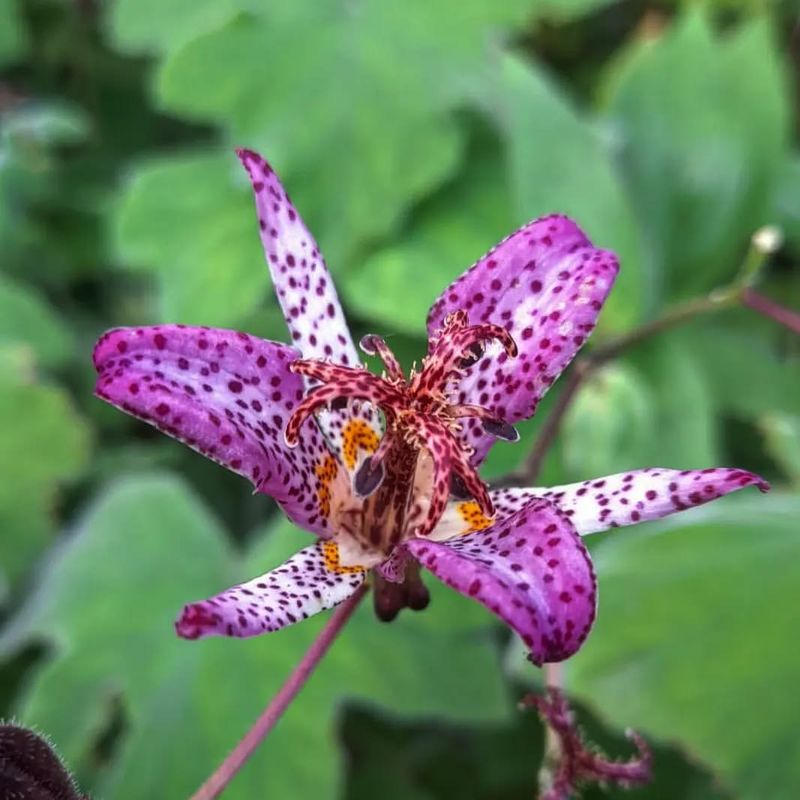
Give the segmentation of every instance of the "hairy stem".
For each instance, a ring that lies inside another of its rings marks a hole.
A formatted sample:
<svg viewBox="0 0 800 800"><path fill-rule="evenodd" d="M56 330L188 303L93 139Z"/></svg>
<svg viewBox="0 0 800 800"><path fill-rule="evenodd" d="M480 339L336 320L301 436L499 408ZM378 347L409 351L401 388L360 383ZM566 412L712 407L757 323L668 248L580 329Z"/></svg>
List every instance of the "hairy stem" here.
<svg viewBox="0 0 800 800"><path fill-rule="evenodd" d="M561 760L563 756L560 737L551 725L545 725L545 736L543 760L538 775L538 783L540 792L543 796L552 789L555 782ZM544 665L544 677L545 687L544 694L547 695L550 689L560 690L563 685L563 662L557 663L548 663Z"/></svg>
<svg viewBox="0 0 800 800"><path fill-rule="evenodd" d="M355 593L337 608L303 657L251 728L217 769L189 800L212 800L220 795L254 752L258 746L275 726L286 709L305 684L369 589L364 583Z"/></svg>

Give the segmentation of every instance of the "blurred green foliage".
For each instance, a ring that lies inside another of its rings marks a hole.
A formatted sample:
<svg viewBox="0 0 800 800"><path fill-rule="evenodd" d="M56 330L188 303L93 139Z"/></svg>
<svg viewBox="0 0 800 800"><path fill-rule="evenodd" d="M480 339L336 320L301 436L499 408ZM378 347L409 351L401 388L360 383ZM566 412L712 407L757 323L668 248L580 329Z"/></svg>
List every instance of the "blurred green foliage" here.
<svg viewBox="0 0 800 800"><path fill-rule="evenodd" d="M788 306L800 306L800 180L792 3L563 0L364 2L235 0L0 0L0 615L0 711L46 729L92 795L114 798L185 797L234 744L319 629L319 619L258 640L183 642L170 625L181 605L272 566L303 540L239 480L92 399L91 345L108 326L169 321L238 327L269 338L285 337L261 255L250 192L231 148L259 148L276 167L325 252L355 331L386 334L407 365L424 353L424 314L443 287L494 243L529 218L552 210L572 214L599 245L618 251L624 267L595 339L632 328L679 299L710 291L732 279L756 227L780 223L787 243L769 263L760 289ZM743 309L705 318L654 339L597 372L572 407L541 478L555 484L648 465L699 467L726 463L763 472L781 493L733 500L656 525L606 535L593 543L603 598L597 628L567 673L591 734L621 757L627 750L617 730L633 724L657 743L656 779L638 797L793 798L800 794L800 707L791 701L796 681L797 520L800 516L800 346L787 332ZM225 796L269 797L514 798L533 796L542 747L538 723L515 712L513 703L535 672L482 608L435 586L432 607L385 627L360 612L269 741ZM518 466L559 392L557 385L517 444L496 447L485 472L495 476Z"/></svg>

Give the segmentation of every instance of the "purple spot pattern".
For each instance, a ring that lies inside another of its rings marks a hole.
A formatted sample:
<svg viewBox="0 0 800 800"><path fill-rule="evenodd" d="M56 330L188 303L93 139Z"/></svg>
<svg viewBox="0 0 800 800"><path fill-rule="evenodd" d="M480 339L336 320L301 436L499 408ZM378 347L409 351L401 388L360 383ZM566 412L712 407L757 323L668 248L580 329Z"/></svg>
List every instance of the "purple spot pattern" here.
<svg viewBox="0 0 800 800"><path fill-rule="evenodd" d="M274 287L294 344L306 359L326 360L336 364L354 367L360 364L330 273L314 239L305 225L271 166L257 153L242 149L236 151L249 176L253 188L261 238ZM351 403L348 409L321 411L319 422L333 449L340 453L344 426L349 419L362 418L380 435L381 431L377 415L368 403ZM307 389L317 384L314 380L307 380Z"/></svg>
<svg viewBox="0 0 800 800"><path fill-rule="evenodd" d="M566 659L576 651L587 636L595 617L596 605L596 581L589 555L571 523L563 513L546 501L534 499L514 513L501 518L489 528L442 542L414 538L405 544L419 562L445 583L461 593L480 602L512 628L531 650L531 659L538 664Z"/></svg>
<svg viewBox="0 0 800 800"><path fill-rule="evenodd" d="M495 346L487 347L485 356L466 370L455 390L454 402L479 404L489 409L500 419L513 423L532 416L541 398L571 360L593 330L599 313L616 277L619 263L613 253L595 248L574 222L564 216L552 215L532 221L501 242L447 288L431 308L428 319L428 331L431 336L441 327L446 314L462 308L468 313L470 324L489 322L505 327L516 342L520 354L512 358ZM478 420L472 418L464 425L464 438L475 450L472 459L476 466L483 460L495 439L484 432Z"/></svg>
<svg viewBox="0 0 800 800"><path fill-rule="evenodd" d="M98 373L95 394L118 408L150 424L229 469L251 480L258 490L275 498L291 520L323 537L330 536L329 521L320 514L315 467L330 453L321 433L311 418L303 427L300 446L292 450L284 443L283 430L294 407L303 397L302 379L287 368L300 355L294 348L233 331L176 325L109 330L96 344L93 360Z"/></svg>
<svg viewBox="0 0 800 800"><path fill-rule="evenodd" d="M700 470L679 470L660 468L647 468L568 485L541 489L528 489L514 488L497 490L490 493L499 515L513 513L535 498L543 498L558 506L571 521L579 534L584 535L659 518L703 504L748 486L756 486L763 492L769 491L769 484L756 474L739 469L719 467ZM455 511L449 516L456 517Z"/></svg>
<svg viewBox="0 0 800 800"><path fill-rule="evenodd" d="M232 587L209 599L186 605L176 623L176 631L182 638L195 639L213 635L247 637L275 631L332 607L349 597L364 581L366 572L336 573L326 569L321 543L317 543L299 551L280 566L248 582Z"/></svg>

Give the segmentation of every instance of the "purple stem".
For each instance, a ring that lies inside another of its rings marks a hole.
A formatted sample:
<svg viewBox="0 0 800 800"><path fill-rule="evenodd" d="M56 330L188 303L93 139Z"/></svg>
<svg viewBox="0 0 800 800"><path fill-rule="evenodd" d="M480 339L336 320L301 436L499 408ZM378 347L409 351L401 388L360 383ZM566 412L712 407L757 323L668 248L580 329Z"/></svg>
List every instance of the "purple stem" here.
<svg viewBox="0 0 800 800"><path fill-rule="evenodd" d="M773 302L773 301L750 288L746 288L742 294L742 303L746 306L777 322L787 328L800 335L800 314Z"/></svg>
<svg viewBox="0 0 800 800"><path fill-rule="evenodd" d="M320 633L252 727L220 765L189 800L212 800L220 795L250 757L261 742L275 726L286 709L303 687L320 661L327 652L340 631L351 616L368 590L368 584L364 584L335 610Z"/></svg>

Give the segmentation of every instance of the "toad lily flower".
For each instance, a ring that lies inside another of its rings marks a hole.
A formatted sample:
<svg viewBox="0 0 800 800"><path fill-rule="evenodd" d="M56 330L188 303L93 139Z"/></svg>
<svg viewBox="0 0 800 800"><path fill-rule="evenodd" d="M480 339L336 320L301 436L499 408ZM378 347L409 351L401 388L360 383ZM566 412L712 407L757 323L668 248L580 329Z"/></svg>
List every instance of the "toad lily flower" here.
<svg viewBox="0 0 800 800"><path fill-rule="evenodd" d="M758 476L734 468L693 471L646 469L561 487L488 490L477 470L495 440L517 438L512 424L531 416L541 398L591 332L619 268L614 254L595 248L574 222L560 215L532 221L498 245L443 292L428 314L429 346L420 368L406 376L384 340L372 334L361 340L362 351L381 357L386 371L379 377L361 366L327 268L314 241L270 166L252 151L237 152L252 181L265 254L294 347L232 331L179 325L116 329L105 334L96 345L97 395L252 481L257 491L273 497L291 521L320 538L271 572L185 607L176 625L179 635L191 639L214 634L244 637L280 629L345 600L373 572L377 613L388 620L402 607L424 608L428 595L419 578L420 565L458 591L484 604L523 638L535 663L564 660L578 649L595 619L596 579L581 535L668 515L750 485L768 488Z"/></svg>

